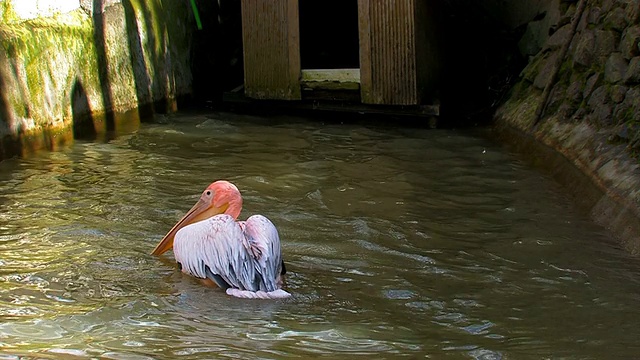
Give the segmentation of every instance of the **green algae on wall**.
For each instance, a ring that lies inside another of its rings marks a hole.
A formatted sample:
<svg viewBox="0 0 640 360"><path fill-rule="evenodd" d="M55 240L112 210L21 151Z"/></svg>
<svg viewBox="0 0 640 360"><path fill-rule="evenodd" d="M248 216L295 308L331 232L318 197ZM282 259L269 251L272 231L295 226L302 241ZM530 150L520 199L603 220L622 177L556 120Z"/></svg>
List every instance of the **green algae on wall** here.
<svg viewBox="0 0 640 360"><path fill-rule="evenodd" d="M147 116L156 111L175 111L177 98L190 94L191 88L190 53L192 24L188 6L180 2L153 0L136 0L117 3L97 12L77 10L64 14L24 21L5 21L10 15L9 2L1 1L0 46L0 158L44 148L51 149L72 140L74 136L91 135L128 128L142 116ZM132 117L130 112L139 109L146 110ZM115 114L129 113L123 117Z"/></svg>
<svg viewBox="0 0 640 360"><path fill-rule="evenodd" d="M0 0L0 24L4 24L10 22L16 18L12 10L10 1Z"/></svg>

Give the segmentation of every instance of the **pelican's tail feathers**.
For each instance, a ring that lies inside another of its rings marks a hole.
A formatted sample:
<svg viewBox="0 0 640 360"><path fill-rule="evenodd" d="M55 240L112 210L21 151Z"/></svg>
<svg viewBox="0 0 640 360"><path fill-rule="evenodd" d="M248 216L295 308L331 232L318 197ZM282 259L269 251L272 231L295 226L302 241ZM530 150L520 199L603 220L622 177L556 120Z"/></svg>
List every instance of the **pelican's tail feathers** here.
<svg viewBox="0 0 640 360"><path fill-rule="evenodd" d="M225 290L227 294L238 298L255 299L282 299L287 298L292 295L285 290L279 289L267 292L263 291L254 291L242 290L234 288L229 288Z"/></svg>

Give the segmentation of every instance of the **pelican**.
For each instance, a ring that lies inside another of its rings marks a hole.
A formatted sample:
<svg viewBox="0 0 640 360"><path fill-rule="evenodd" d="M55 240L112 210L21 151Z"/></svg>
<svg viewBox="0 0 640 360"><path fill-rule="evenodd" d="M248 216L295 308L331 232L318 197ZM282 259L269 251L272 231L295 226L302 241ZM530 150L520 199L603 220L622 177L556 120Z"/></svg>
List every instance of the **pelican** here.
<svg viewBox="0 0 640 360"><path fill-rule="evenodd" d="M173 247L174 257L182 272L195 277L212 281L229 295L244 298L285 298L291 296L282 287L285 270L282 258L279 236L276 228L270 220L261 215L253 215L245 221L236 221L242 209L242 197L237 187L228 181L220 180L212 183L205 189L197 202L170 230L161 240L151 254L159 256Z"/></svg>

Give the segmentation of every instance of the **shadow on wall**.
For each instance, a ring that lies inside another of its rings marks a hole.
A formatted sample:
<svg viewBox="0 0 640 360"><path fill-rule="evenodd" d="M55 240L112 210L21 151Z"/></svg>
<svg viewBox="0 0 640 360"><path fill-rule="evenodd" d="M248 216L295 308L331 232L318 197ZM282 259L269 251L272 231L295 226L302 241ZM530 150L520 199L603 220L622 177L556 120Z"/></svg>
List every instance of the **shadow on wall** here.
<svg viewBox="0 0 640 360"><path fill-rule="evenodd" d="M222 99L222 89L218 80L221 74L219 70L221 69L219 45L217 41L219 38L219 23L222 18L220 12L220 6L219 1L196 1L198 11L202 20L202 29L197 30L194 34L194 44L192 47L192 72L194 73L193 82L193 90L196 96L202 100L213 100L214 104L219 104ZM241 1L233 1L239 4Z"/></svg>
<svg viewBox="0 0 640 360"><path fill-rule="evenodd" d="M94 42L96 51L98 66L98 74L101 90L103 105L105 112L106 131L110 132L115 130L115 116L113 110L113 103L111 89L111 85L108 72L109 66L109 61L106 50L105 27L106 23L103 12L104 0L93 0L93 6Z"/></svg>
<svg viewBox="0 0 640 360"><path fill-rule="evenodd" d="M16 134L11 134L11 129L15 120L12 115L6 96L6 77L2 68L0 68L0 160L17 155L22 154L22 146ZM7 64L6 54L0 51L0 60L3 64Z"/></svg>
<svg viewBox="0 0 640 360"><path fill-rule="evenodd" d="M171 29L167 29L168 24L165 20L166 12L158 1L141 1L122 0L121 4L124 11L124 17L130 66L131 66L136 94L136 103L139 116L142 120L151 118L154 113L165 113L175 110L175 83L171 55ZM98 59L99 77L104 105L107 110L107 131L114 131L115 121L113 111L114 100L109 75L109 58L105 47L108 27L113 26L119 21L117 12L103 12L106 0L93 0L93 20L95 33L94 38ZM141 38L144 33L144 44ZM143 23L144 29L140 28Z"/></svg>
<svg viewBox="0 0 640 360"><path fill-rule="evenodd" d="M73 123L73 135L74 139L80 139L95 140L97 136L97 132L87 94L82 84L79 79L76 79L73 86L71 94L71 100Z"/></svg>
<svg viewBox="0 0 640 360"><path fill-rule="evenodd" d="M16 139L14 135L10 134L10 130L13 120L7 103L6 94L4 91L0 91L0 161L7 158L21 153L20 142ZM1 70L0 73L0 89L6 89L6 83Z"/></svg>
<svg viewBox="0 0 640 360"><path fill-rule="evenodd" d="M155 113L164 113L176 111L176 86L174 62L172 58L172 44L171 35L176 31L184 31L184 29L169 29L173 22L168 21L167 16L170 16L159 1L139 1L123 0L122 4L124 9L127 38L130 56L130 61L134 76L139 115L142 120L148 119ZM144 25L144 33L148 57L146 60L139 26L138 15ZM138 6L137 13L134 3Z"/></svg>
<svg viewBox="0 0 640 360"><path fill-rule="evenodd" d="M526 62L517 49L517 43L521 29L514 31L495 21L480 4L474 1L460 0L447 0L442 3L444 14L442 21L442 43L444 54L444 80L442 90L442 103L441 112L443 117L447 117L450 122L471 125L475 123L489 123L495 110L508 90L518 77Z"/></svg>
<svg viewBox="0 0 640 360"><path fill-rule="evenodd" d="M193 89L194 97L200 101L211 101L215 105L222 102L223 92L237 89L243 85L244 81L241 5L241 1L207 0L196 1L202 22L202 30L194 30L191 58L191 68L193 75Z"/></svg>
<svg viewBox="0 0 640 360"><path fill-rule="evenodd" d="M135 11L130 0L124 0L122 3L124 9L126 28L126 32L129 49L130 61L134 77L139 116L143 119L151 117L154 112L154 106L152 84L147 71L147 64L144 55L144 49L140 39L140 31L137 20ZM141 12L145 18L145 24L147 27L148 40L152 48L155 49L155 36L150 28L148 28L148 21L146 21L146 16L149 12L145 5L144 1L139 2L142 7Z"/></svg>

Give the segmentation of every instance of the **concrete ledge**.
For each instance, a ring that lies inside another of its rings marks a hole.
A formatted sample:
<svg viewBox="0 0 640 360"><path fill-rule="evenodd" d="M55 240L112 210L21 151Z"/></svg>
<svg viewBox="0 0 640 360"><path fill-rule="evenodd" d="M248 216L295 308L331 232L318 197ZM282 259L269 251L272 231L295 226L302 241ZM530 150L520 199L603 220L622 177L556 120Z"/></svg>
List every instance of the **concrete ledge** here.
<svg viewBox="0 0 640 360"><path fill-rule="evenodd" d="M303 90L317 90L321 89L330 90L360 90L360 69L305 69L301 71L301 86Z"/></svg>

